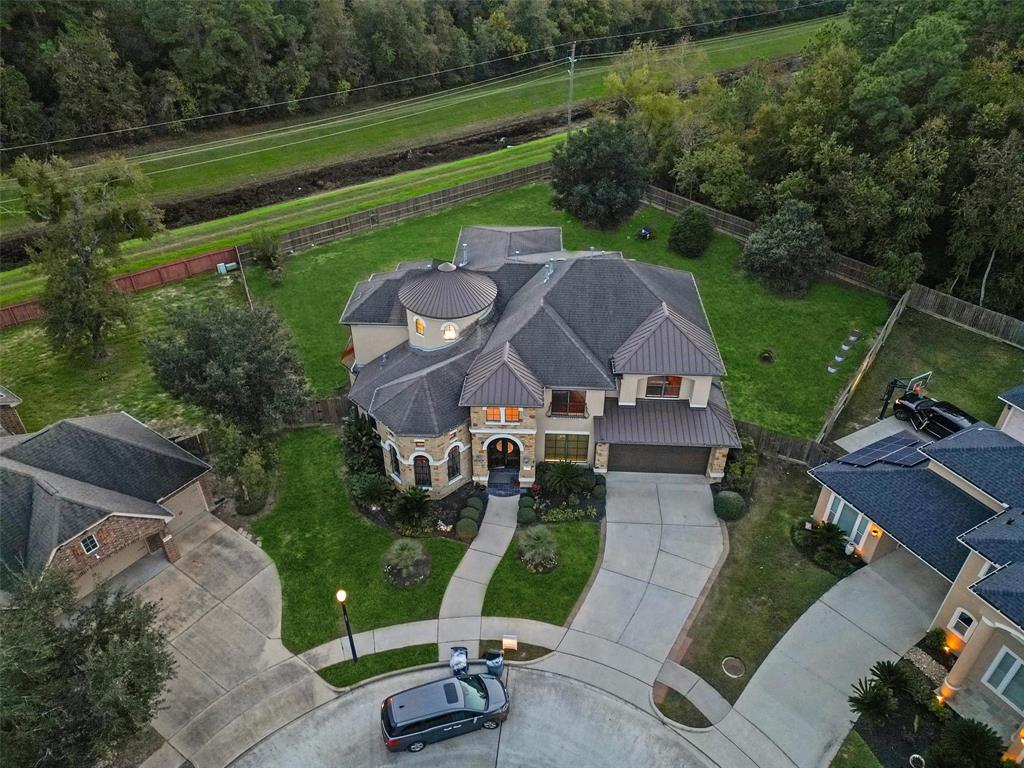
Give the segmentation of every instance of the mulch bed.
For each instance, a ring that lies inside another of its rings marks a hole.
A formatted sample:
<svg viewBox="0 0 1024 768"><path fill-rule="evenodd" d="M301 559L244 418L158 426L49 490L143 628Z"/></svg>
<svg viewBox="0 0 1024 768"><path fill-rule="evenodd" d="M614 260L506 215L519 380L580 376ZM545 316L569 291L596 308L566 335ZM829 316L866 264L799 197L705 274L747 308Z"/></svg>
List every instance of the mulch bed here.
<svg viewBox="0 0 1024 768"><path fill-rule="evenodd" d="M862 717L856 722L855 729L868 745L884 768L906 768L909 764L909 757L914 754L924 755L932 745L938 743L943 726L934 715L926 709L911 702L901 700L899 709L895 715L884 721Z"/></svg>
<svg viewBox="0 0 1024 768"><path fill-rule="evenodd" d="M374 508L353 504L356 510L364 517L376 525L400 536L407 536L417 538L437 537L458 540L454 528L459 519L459 514L472 496L479 496L484 503L484 510L481 515L480 523L482 524L487 504L487 494L473 483L468 483L442 499L431 501L430 528L414 534L402 529L396 524L387 508L383 507ZM447 532L436 528L435 523L436 519L451 527Z"/></svg>

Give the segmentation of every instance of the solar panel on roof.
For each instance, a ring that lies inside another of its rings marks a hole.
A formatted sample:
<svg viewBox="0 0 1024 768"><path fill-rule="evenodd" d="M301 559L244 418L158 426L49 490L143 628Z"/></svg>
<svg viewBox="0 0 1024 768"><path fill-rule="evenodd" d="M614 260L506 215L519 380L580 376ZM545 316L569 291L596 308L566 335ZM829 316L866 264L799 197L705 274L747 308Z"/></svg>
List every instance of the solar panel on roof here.
<svg viewBox="0 0 1024 768"><path fill-rule="evenodd" d="M892 455L910 448L915 448L920 443L915 436L903 433L886 437L877 442L839 458L838 461L849 465L867 467Z"/></svg>
<svg viewBox="0 0 1024 768"><path fill-rule="evenodd" d="M902 449L884 458L885 463L895 464L899 466L912 467L917 465L927 460L927 457L918 450L920 443L915 441L915 444Z"/></svg>

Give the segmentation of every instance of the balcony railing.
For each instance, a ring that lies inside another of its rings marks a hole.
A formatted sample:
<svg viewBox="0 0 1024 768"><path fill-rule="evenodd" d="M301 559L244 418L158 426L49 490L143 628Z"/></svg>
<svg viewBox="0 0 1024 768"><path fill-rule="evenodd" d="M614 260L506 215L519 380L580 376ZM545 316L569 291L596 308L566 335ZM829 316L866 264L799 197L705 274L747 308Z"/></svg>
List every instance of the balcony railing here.
<svg viewBox="0 0 1024 768"><path fill-rule="evenodd" d="M589 410L586 405L578 406L570 406L567 410L550 404L545 414L549 417L562 418L576 418L581 419L590 418Z"/></svg>

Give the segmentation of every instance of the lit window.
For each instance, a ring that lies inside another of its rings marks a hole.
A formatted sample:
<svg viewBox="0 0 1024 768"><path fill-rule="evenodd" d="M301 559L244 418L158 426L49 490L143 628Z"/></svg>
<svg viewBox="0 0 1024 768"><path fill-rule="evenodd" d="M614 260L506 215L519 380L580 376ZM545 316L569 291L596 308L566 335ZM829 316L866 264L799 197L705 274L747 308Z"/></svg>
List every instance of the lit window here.
<svg viewBox="0 0 1024 768"><path fill-rule="evenodd" d="M581 434L568 434L548 433L545 437L545 461L554 461L586 462L588 458L589 440L589 435Z"/></svg>
<svg viewBox="0 0 1024 768"><path fill-rule="evenodd" d="M418 335L423 336L425 332L425 325L422 319L417 317L414 321L415 330Z"/></svg>
<svg viewBox="0 0 1024 768"><path fill-rule="evenodd" d="M506 407L504 410L504 421L510 423L518 423L521 419L520 409L517 407Z"/></svg>
<svg viewBox="0 0 1024 768"><path fill-rule="evenodd" d="M501 422L501 407L487 407L485 410L485 417L487 422Z"/></svg>
<svg viewBox="0 0 1024 768"><path fill-rule="evenodd" d="M960 637L967 640L975 623L974 616L962 609L958 609L949 625L950 629Z"/></svg>
<svg viewBox="0 0 1024 768"><path fill-rule="evenodd" d="M676 376L662 376L660 377L651 377L647 379L646 398L678 398L681 390L682 377Z"/></svg>
<svg viewBox="0 0 1024 768"><path fill-rule="evenodd" d="M86 555L91 554L99 548L98 542L94 535L89 534L80 541L81 545Z"/></svg>
<svg viewBox="0 0 1024 768"><path fill-rule="evenodd" d="M461 452L459 446L453 446L448 455L448 480L450 482L458 478L461 474Z"/></svg>
<svg viewBox="0 0 1024 768"><path fill-rule="evenodd" d="M457 326L453 323L445 323L442 327L442 337L446 340L454 340L458 338L459 332Z"/></svg>
<svg viewBox="0 0 1024 768"><path fill-rule="evenodd" d="M572 390L553 390L550 409L550 415L557 416L586 416L586 394L584 391Z"/></svg>

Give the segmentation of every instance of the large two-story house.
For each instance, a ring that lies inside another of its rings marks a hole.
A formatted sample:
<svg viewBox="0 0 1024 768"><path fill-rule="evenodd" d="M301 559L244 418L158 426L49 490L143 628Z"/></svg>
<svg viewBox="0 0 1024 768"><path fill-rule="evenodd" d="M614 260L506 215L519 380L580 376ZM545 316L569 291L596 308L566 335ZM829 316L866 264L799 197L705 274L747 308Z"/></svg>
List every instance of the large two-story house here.
<svg viewBox="0 0 1024 768"><path fill-rule="evenodd" d="M398 486L420 486L439 498L468 482L530 485L540 461L569 461L592 466L597 473L611 470L689 473L721 478L729 449L740 445L720 381L725 371L692 273L627 260L621 253L564 250L559 227L469 227L461 230L452 260L399 265L393 272L374 275L356 285L340 319L351 331L351 344L344 357L352 374L351 400L376 423L388 472Z"/></svg>
<svg viewBox="0 0 1024 768"><path fill-rule="evenodd" d="M1009 743L1008 759L1024 760L1024 499L1024 444L1009 431L1015 424L1011 414L1003 413L1000 429L981 423L934 442L904 432L886 438L809 471L822 487L814 515L817 520L835 523L845 531L849 544L867 563L903 546L948 580L950 587L930 626L944 630L948 650L957 658L937 694L958 712L991 723ZM1022 386L1000 396L1009 409L1019 402Z"/></svg>

